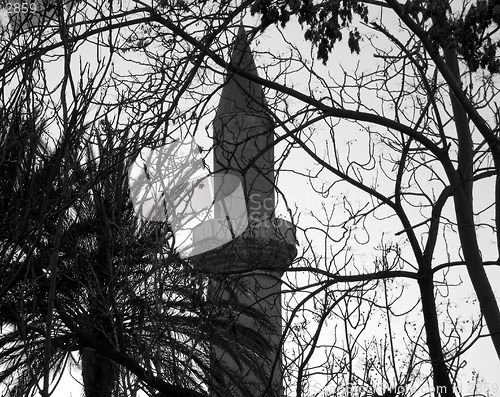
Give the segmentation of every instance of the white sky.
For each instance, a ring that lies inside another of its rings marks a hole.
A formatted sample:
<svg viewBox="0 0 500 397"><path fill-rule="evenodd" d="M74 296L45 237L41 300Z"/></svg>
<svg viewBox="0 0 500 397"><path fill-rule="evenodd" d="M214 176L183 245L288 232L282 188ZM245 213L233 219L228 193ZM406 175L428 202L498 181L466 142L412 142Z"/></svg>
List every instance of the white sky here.
<svg viewBox="0 0 500 397"><path fill-rule="evenodd" d="M489 389L491 396L500 396L500 363L496 355L491 342L488 338L482 338L465 355L467 362L467 366L462 372L462 393L467 394L471 387L470 381L473 371L478 371L483 380L482 387ZM304 226L313 221L308 212L312 210L318 211L322 208L318 195L312 192L305 178L300 179L294 174L284 172L280 177L280 187L286 194L287 199L294 203L298 203L304 213L301 226ZM468 277L465 271L455 269L447 281L462 281L461 286L451 289L449 299L455 306L452 310L458 317L467 318L477 311L477 305L470 299L473 294ZM347 49L346 43L342 42L336 48L328 65L328 71L336 76L341 76L342 72L340 64L347 70L353 70L359 61L363 67L368 69L372 58L362 52L361 56L351 55ZM78 379L78 371L73 369L71 374L66 373L60 386L54 396L80 396L82 392L78 385L78 381L72 380L73 375ZM271 28L259 40L258 50L271 50L275 54L284 50L281 40L273 40L277 35L275 29ZM303 33L296 27L285 29L285 35L290 41L300 43ZM345 128L345 131L339 131L340 136L344 135L346 141L356 136L361 139L352 125L340 124L338 129ZM492 285L500 286L500 269L487 269ZM307 76L298 77L292 82L297 90L308 88ZM290 164L301 164L306 162L303 154L298 154L289 158L288 167L292 168ZM388 235L402 229L398 225L397 229L390 222L386 222L380 232L385 231ZM384 337L387 331L384 327L379 328L374 326L367 335ZM210 146L203 127L198 135L200 144L206 147ZM482 246L485 257L488 251L494 252L495 246L486 241ZM56 85L61 72L55 70L61 67L54 65L54 74L50 77ZM409 285L413 284L412 291L408 292L408 296L418 296L414 281L408 281ZM373 259L370 255L360 251L355 254L360 258L367 254L367 260ZM83 49L88 54L95 53L89 50L91 45L87 44ZM335 198L322 200L329 207ZM362 49L369 50L370 45L366 42L362 44ZM307 56L308 45L301 45ZM319 377L317 382L320 384L324 381ZM0 20L4 21L2 14L0 11ZM259 55L255 62L259 65ZM355 195L353 187L350 193ZM500 295L497 286L496 295ZM86 61L91 61L87 54ZM287 212L281 207L283 214ZM252 46L257 47L256 43Z"/></svg>

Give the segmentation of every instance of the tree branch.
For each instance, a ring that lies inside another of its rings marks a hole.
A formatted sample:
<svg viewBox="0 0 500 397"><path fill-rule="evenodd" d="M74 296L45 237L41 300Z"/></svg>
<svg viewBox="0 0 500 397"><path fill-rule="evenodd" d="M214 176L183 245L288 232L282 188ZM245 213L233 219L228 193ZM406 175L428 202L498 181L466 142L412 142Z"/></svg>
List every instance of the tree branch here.
<svg viewBox="0 0 500 397"><path fill-rule="evenodd" d="M56 303L58 313L68 328L72 331L79 343L84 346L89 347L97 351L104 356L123 366L129 370L141 380L151 387L162 393L166 397L207 397L206 395L193 390L182 388L168 383L157 377L147 375L146 371L132 358L118 351L113 347L102 342L97 339L90 334L82 330L71 318L60 305Z"/></svg>

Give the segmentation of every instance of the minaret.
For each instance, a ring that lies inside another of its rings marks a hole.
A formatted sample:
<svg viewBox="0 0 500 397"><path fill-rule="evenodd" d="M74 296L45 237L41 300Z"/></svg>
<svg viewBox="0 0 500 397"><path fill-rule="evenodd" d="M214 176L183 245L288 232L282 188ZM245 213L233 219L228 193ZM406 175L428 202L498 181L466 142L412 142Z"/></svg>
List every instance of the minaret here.
<svg viewBox="0 0 500 397"><path fill-rule="evenodd" d="M224 227L232 229L232 223L242 221L228 217L227 206L232 204L225 199L235 190L234 181L239 180L244 189L247 208L248 226L244 232L219 248L212 249L192 258L193 264L210 279L208 298L212 306L218 310L220 329L225 331L229 330L232 337L223 341L224 331L214 339L213 346L211 395L230 397L284 397L281 361L282 316L281 311L281 277L296 256L295 235L291 224L274 216L275 204L274 179L273 123L266 110L266 103L261 85L235 74L228 73L214 122L215 219L201 225L193 231L194 245L213 244L215 231ZM244 28L240 26L231 57L231 66L257 76L257 71Z"/></svg>

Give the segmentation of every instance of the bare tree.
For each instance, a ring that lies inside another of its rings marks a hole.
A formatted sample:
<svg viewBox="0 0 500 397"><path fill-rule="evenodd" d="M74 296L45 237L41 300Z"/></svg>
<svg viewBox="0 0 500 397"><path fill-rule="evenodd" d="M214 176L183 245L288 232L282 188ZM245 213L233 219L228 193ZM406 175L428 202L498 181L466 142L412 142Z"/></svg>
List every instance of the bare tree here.
<svg viewBox="0 0 500 397"><path fill-rule="evenodd" d="M191 264L175 256L169 228L157 225L140 226L130 207L125 180L126 168L144 146L159 147L176 135L210 138L216 98L228 72L259 83L265 88L267 116L274 120L278 208L296 227L301 252L285 276L283 349L287 394L300 396L351 389L353 384L381 394L396 391L419 395L430 371L435 393L454 396L465 350L475 349L477 339L488 335L500 357L500 313L485 267L498 264L498 183L497 34L495 4L482 1L457 5L446 2L410 1L404 6L393 0L357 2L261 1L234 3L201 1L147 3L50 3L13 16L1 39L2 74L2 223L9 232L2 235L2 320L7 330L2 335L2 380L18 378L17 388L28 395L43 378L42 395L49 395L52 373L62 371L74 350L81 353L86 394L121 391L126 396L139 388L168 395L201 395L207 390L211 369L209 344L239 344L225 316L216 316L200 286L207 282L191 272ZM247 27L260 76L239 70L228 62L236 28L248 13L261 16L258 26ZM457 271L465 266L481 307L469 326L459 317L445 294L453 290ZM309 215L293 203L287 177L309 188L310 201L319 203ZM373 329L385 328L383 339L372 338ZM337 64L332 48L346 60L345 67ZM240 354L248 357L251 347L240 344ZM366 58L344 51L345 46Z"/></svg>
<svg viewBox="0 0 500 397"><path fill-rule="evenodd" d="M483 2L456 11L443 1L437 5L425 2L409 3L405 6L390 1L373 3L381 12L371 19L368 7L360 3L326 4L261 2L252 10L263 14L261 29L273 23L287 24L291 15L297 15L300 22L306 26L305 38L318 45L318 58L326 63L331 48L341 37L342 26L350 30L348 44L352 52L358 52L364 40L375 59L373 68L359 65L353 70L343 69L340 77L301 57L296 48L292 47L290 69L302 69L310 76L308 92L291 89L287 84L261 82L266 86L293 98L299 105L290 112L280 110L275 114L287 138L302 149L320 166L309 172L312 188L326 197L341 193L340 186L347 183L366 196L342 203L348 216L344 222L336 222L335 214L327 209L318 221L325 234L325 241L332 240L330 231L339 228L354 230L361 226L363 231L342 237L348 239L366 232L365 244L380 234L376 229L387 227L383 220L394 219L385 239L393 246L398 235L407 237L399 254L401 266L383 267L381 271L352 276L354 261L346 272L343 264L334 264L325 282L343 278L358 280L400 277L416 280L419 288L427 348L431 359L435 387L442 387L445 395L453 395L454 370L449 364L452 357L460 356L465 344L444 342L439 325L440 301L439 272L461 264L467 268L492 340L498 352L498 305L484 267L497 259L483 260L480 249L479 232L497 241L495 223L477 224L475 216L496 207L494 188L489 195L487 203L475 204L479 199L472 194L474 184L484 192L485 180L497 177L496 159L497 131L487 124L496 120L494 75L497 71L493 47L496 32L492 20L485 15L489 6ZM478 28L485 37L475 39L473 51L462 30ZM361 133L349 132L352 138L346 137L339 131L348 126L336 120L351 120ZM480 66L488 68L488 72L477 71ZM469 81L469 88L459 81Z"/></svg>

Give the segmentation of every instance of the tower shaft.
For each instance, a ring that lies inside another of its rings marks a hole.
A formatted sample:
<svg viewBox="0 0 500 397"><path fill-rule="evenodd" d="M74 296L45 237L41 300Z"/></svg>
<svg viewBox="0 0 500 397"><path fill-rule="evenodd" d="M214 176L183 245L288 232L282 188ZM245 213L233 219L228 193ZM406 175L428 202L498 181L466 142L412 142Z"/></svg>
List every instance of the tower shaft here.
<svg viewBox="0 0 500 397"><path fill-rule="evenodd" d="M227 219L227 199L235 188L224 175L235 175L243 185L247 204L248 226L244 232L221 247L209 250L194 258L194 262L200 271L208 275L210 282L208 297L214 310L216 323L212 347L213 354L211 391L213 395L228 397L283 397L283 388L281 356L282 334L281 277L296 256L295 237L291 224L274 216L275 205L274 164L273 144L274 140L273 123L268 113L262 87L249 79L229 73L222 93L214 123L214 170L216 174L215 183L215 220L200 226L198 234L194 231L195 244L205 244L203 230L213 230L232 221ZM240 27L231 58L232 66L249 74L258 75L244 29Z"/></svg>

